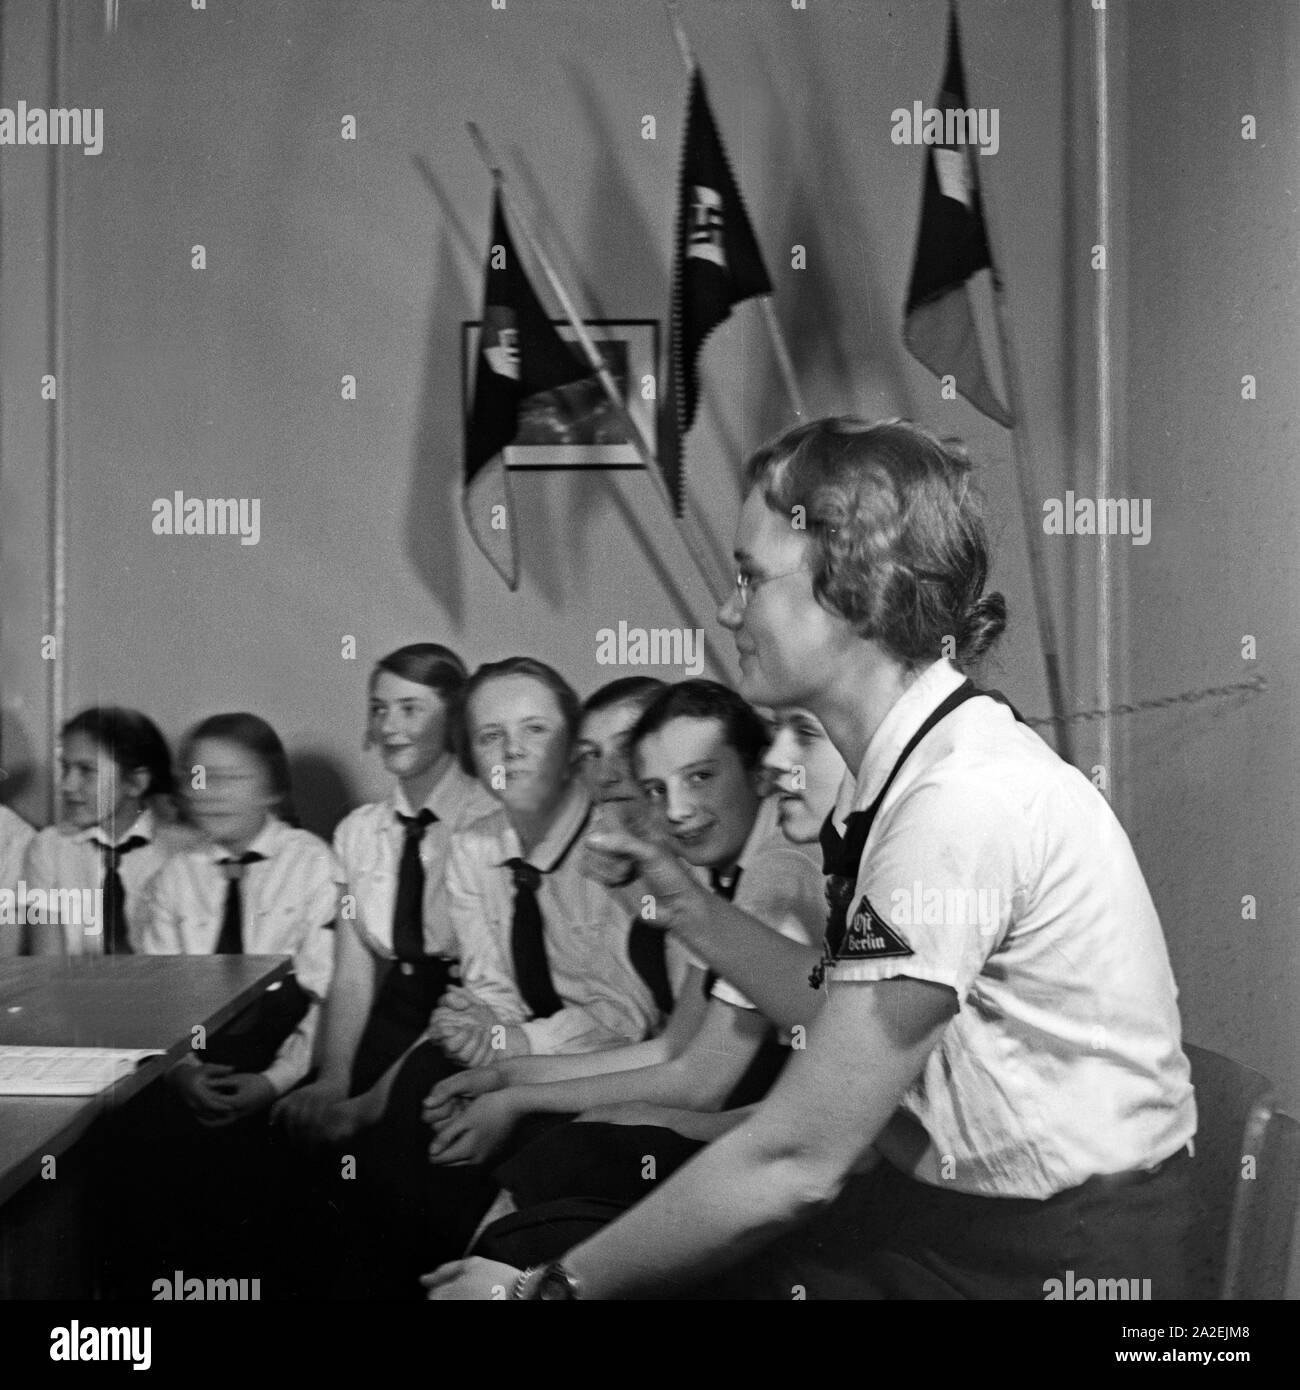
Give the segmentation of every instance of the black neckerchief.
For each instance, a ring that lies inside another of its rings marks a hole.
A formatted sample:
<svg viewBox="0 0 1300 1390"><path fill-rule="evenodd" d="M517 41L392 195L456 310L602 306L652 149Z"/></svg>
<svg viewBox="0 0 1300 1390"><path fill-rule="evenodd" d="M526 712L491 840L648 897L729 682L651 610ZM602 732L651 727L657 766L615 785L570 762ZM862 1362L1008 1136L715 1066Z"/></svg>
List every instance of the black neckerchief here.
<svg viewBox="0 0 1300 1390"><path fill-rule="evenodd" d="M847 928L847 913L854 896L864 848L875 818L887 792L908 758L922 740L935 726L966 701L984 694L1007 706L1018 721L1024 722L1019 713L1000 692L980 690L967 678L925 720L906 744L870 806L850 813L846 820L845 832L842 837L834 826L834 810L828 813L819 835L826 881L825 888L829 911L822 959L810 974L812 988L820 988L827 966L834 962L842 949Z"/></svg>

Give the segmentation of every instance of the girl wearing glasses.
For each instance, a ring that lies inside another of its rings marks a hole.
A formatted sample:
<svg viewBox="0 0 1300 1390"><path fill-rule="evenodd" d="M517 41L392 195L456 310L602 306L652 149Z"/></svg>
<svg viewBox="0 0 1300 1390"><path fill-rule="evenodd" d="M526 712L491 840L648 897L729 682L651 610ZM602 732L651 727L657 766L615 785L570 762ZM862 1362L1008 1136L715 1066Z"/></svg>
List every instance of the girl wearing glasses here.
<svg viewBox="0 0 1300 1390"><path fill-rule="evenodd" d="M717 1140L616 1222L536 1271L470 1259L427 1277L433 1298L490 1297L493 1285L525 1298L691 1297L706 1291L788 1299L795 1284L811 1298L1045 1298L1065 1280L1142 1274L1160 1299L1182 1295L1181 1240L1195 1111L1168 956L1157 915L1128 839L1102 795L996 699L974 689L962 672L988 650L1006 623L1002 596L983 592L990 556L964 453L913 424L830 418L799 425L753 457L735 545L741 582L718 616L738 644L742 693L757 703L801 706L817 716L854 774L821 833L826 866L836 891L821 950L766 934L740 911L709 899L661 849L623 833L596 836L599 850L633 857L659 903L659 919L772 1017L808 1036L751 1120Z"/></svg>

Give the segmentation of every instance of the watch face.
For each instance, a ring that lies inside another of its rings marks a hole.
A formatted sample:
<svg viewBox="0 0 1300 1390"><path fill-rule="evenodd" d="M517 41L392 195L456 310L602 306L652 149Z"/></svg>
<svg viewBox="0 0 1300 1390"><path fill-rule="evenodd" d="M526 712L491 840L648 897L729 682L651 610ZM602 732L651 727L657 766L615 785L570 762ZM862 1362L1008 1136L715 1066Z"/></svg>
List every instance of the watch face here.
<svg viewBox="0 0 1300 1390"><path fill-rule="evenodd" d="M538 1286L538 1299L545 1301L572 1301L576 1296L576 1291L567 1273L559 1266L551 1266L543 1273Z"/></svg>

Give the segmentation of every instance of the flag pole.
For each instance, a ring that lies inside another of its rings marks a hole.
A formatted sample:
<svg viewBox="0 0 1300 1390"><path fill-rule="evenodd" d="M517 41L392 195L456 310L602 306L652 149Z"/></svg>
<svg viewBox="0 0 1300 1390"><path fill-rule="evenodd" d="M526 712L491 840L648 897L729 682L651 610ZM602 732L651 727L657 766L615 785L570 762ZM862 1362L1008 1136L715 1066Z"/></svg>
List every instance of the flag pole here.
<svg viewBox="0 0 1300 1390"><path fill-rule="evenodd" d="M795 415L801 420L804 415L804 403L794 370L792 359L769 293L759 296L763 318L780 375ZM683 25L676 0L664 0L684 67L689 77L695 71L696 61Z"/></svg>
<svg viewBox="0 0 1300 1390"><path fill-rule="evenodd" d="M784 335L775 314L771 294L759 296L762 312L778 367L795 415L802 421L804 414L804 404Z"/></svg>
<svg viewBox="0 0 1300 1390"><path fill-rule="evenodd" d="M1069 726L1065 721L1064 687L1060 669L1059 646L1046 569L1041 547L1041 511L1036 511L1032 489L1036 474L1026 427L1022 393L1003 286L999 274L993 270L993 303L1013 424L1011 429L1012 451L1025 532L1028 560L1051 709L1056 722L1058 752L1065 761L1073 763L1073 745Z"/></svg>
<svg viewBox="0 0 1300 1390"><path fill-rule="evenodd" d="M505 175L485 137L475 122L469 121L467 128L478 152L491 174L502 199L561 305L565 317L575 333L588 363L597 377L616 415L627 431L656 492L698 571L714 603L721 606L725 596L714 578L697 538L678 525L671 497L659 466L638 424L630 414L609 371L580 318L562 282L526 220L521 216L505 186Z"/></svg>
<svg viewBox="0 0 1300 1390"><path fill-rule="evenodd" d="M994 234L991 200L982 197L982 208L990 250L993 307L1012 422L1011 431L1012 453L1024 529L1031 584L1051 710L1057 732L1056 747L1061 758L1073 764L1073 742L1066 716L1063 679L1061 675L1058 638L1047 571L1041 546L1041 511L1035 511L1033 484L1037 476L1028 435L1018 364L1014 351L1005 288L990 248L1003 244ZM956 0L950 0L949 12L954 26L958 23Z"/></svg>

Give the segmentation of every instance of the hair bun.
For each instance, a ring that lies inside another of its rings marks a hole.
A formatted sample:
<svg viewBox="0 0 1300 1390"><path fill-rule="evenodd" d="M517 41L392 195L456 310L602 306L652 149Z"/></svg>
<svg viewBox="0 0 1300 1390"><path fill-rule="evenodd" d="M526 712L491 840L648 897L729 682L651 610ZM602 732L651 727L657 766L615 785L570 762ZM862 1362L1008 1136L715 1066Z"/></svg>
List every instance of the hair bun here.
<svg viewBox="0 0 1300 1390"><path fill-rule="evenodd" d="M1005 628L1008 614L1006 601L1001 592L993 592L984 595L968 607L964 613L958 640L958 659L962 663L977 661L994 644Z"/></svg>

